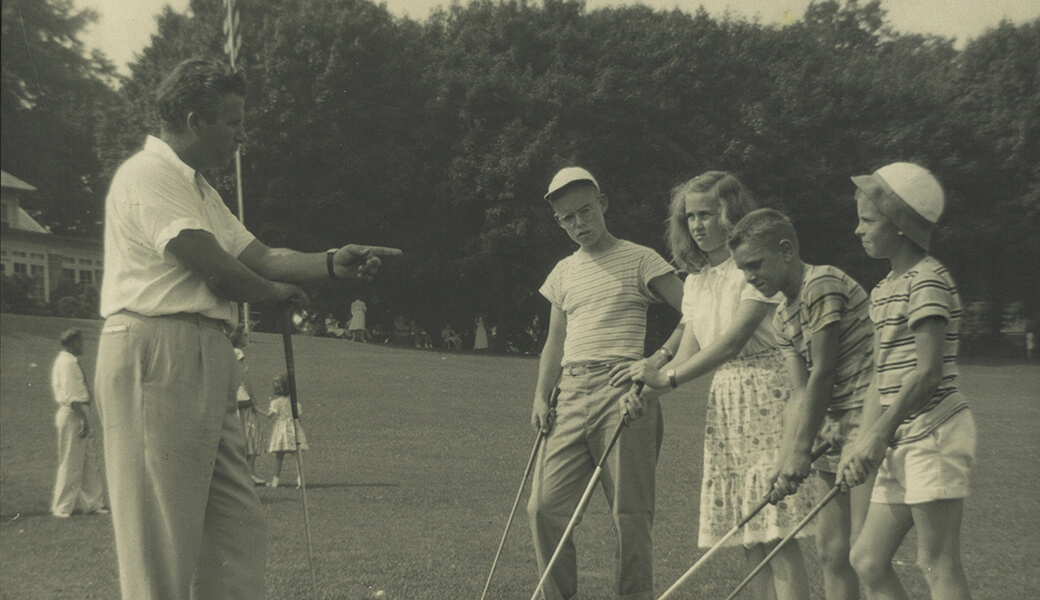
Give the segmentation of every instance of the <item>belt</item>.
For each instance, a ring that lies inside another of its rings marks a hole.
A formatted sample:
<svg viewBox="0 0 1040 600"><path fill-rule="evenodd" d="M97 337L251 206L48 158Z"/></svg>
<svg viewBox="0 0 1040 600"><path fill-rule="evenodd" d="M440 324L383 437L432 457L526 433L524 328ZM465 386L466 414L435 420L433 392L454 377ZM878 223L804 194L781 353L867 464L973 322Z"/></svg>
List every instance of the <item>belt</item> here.
<svg viewBox="0 0 1040 600"><path fill-rule="evenodd" d="M571 363L563 366L563 373L570 376L580 376L609 370L615 366L625 361L623 358L618 360L602 361L592 361Z"/></svg>
<svg viewBox="0 0 1040 600"><path fill-rule="evenodd" d="M162 315L148 316L124 309L118 312L127 314L134 317L147 319L152 318L171 319L213 329L220 331L228 336L233 330L232 326L226 321L205 316L198 313L189 313L185 312Z"/></svg>

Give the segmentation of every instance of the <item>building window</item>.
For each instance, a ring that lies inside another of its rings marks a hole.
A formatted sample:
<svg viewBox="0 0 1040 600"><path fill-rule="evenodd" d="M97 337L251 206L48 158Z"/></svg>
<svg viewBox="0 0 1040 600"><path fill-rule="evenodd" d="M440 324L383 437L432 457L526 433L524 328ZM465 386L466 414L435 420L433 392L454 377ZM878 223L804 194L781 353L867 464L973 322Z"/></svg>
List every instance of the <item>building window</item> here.
<svg viewBox="0 0 1040 600"><path fill-rule="evenodd" d="M62 257L62 262L65 264L75 264L75 261L76 262L74 258L66 257Z"/></svg>
<svg viewBox="0 0 1040 600"><path fill-rule="evenodd" d="M28 271L27 264L15 262L14 265L14 271L13 271L15 275L27 275Z"/></svg>
<svg viewBox="0 0 1040 600"><path fill-rule="evenodd" d="M17 257L22 258L26 258L28 253L19 251L14 251L14 256Z"/></svg>
<svg viewBox="0 0 1040 600"><path fill-rule="evenodd" d="M93 265L93 261L89 259L82 259L82 258L77 261L81 265Z"/></svg>
<svg viewBox="0 0 1040 600"><path fill-rule="evenodd" d="M102 280L103 274L103 270L99 269L95 271L95 281L96 281L100 283Z"/></svg>
<svg viewBox="0 0 1040 600"><path fill-rule="evenodd" d="M45 267L38 265L30 265L30 272L34 283L32 296L38 298L45 298L45 293L46 278L45 273Z"/></svg>
<svg viewBox="0 0 1040 600"><path fill-rule="evenodd" d="M84 283L91 284L93 283L93 272L88 270L79 270L79 279L80 283Z"/></svg>
<svg viewBox="0 0 1040 600"><path fill-rule="evenodd" d="M62 268L61 273L61 280L71 283L76 283L76 273L75 269Z"/></svg>
<svg viewBox="0 0 1040 600"><path fill-rule="evenodd" d="M32 253L30 257L32 260L39 261L41 262L45 260L45 256L43 254L33 253Z"/></svg>

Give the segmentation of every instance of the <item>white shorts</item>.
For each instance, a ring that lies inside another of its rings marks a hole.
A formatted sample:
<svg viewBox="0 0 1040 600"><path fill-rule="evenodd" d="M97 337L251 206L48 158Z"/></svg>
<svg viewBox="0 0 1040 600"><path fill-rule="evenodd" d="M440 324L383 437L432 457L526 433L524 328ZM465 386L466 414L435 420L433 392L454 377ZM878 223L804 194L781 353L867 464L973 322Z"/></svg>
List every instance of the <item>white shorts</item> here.
<svg viewBox="0 0 1040 600"><path fill-rule="evenodd" d="M903 504L910 505L942 500L963 498L968 496L970 474L974 461L976 443L976 433L974 421L970 411L965 409L958 412L922 438L889 448L877 475L870 502L885 504Z"/></svg>

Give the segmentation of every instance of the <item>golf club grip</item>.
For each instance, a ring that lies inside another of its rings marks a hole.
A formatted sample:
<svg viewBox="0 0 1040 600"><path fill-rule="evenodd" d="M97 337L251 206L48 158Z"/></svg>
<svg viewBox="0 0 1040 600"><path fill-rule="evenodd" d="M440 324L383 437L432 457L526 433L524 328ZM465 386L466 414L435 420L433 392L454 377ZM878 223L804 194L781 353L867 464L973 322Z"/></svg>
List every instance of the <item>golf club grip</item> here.
<svg viewBox="0 0 1040 600"><path fill-rule="evenodd" d="M549 408L552 409L557 405L558 399L561 393L561 389L557 386L552 390L548 404Z"/></svg>
<svg viewBox="0 0 1040 600"><path fill-rule="evenodd" d="M296 387L295 365L292 341L292 314L293 312L291 303L285 303L283 313L282 334L286 366L286 373L289 390L291 410L294 421L299 418L297 389Z"/></svg>
<svg viewBox="0 0 1040 600"><path fill-rule="evenodd" d="M778 543L774 548L765 558L738 586L725 600L731 600L750 583L753 578L798 534L829 502L841 492L841 486L835 485L828 493L793 530Z"/></svg>

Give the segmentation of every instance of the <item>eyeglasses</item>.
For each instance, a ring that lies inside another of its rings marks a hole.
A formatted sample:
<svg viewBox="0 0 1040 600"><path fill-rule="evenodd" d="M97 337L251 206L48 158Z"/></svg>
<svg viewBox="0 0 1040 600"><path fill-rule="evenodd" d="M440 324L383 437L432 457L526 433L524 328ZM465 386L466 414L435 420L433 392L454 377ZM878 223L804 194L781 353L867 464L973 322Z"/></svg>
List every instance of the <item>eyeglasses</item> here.
<svg viewBox="0 0 1040 600"><path fill-rule="evenodd" d="M562 215L557 213L553 215L557 221L562 227L571 228L577 225L579 218L582 223L590 221L594 216L594 208L590 205L586 205L576 211L577 212Z"/></svg>

